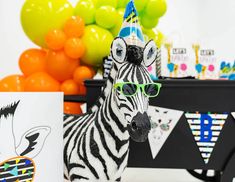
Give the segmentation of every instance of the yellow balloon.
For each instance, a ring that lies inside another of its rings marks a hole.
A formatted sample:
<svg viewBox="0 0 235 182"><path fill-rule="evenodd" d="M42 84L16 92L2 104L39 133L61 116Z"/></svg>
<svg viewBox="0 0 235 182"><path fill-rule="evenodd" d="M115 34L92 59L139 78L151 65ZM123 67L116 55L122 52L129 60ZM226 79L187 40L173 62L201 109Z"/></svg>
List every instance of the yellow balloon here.
<svg viewBox="0 0 235 182"><path fill-rule="evenodd" d="M143 32L145 35L145 40L148 41L151 39L154 40L155 44L156 42L157 47L159 47L160 48L162 44L163 44L165 40L165 36L164 35L161 31L152 29L148 29L142 28Z"/></svg>
<svg viewBox="0 0 235 182"><path fill-rule="evenodd" d="M125 14L125 9L123 8L119 9L117 11L117 21L114 27L110 29L110 31L113 35L115 38L119 33L123 22L124 12Z"/></svg>
<svg viewBox="0 0 235 182"><path fill-rule="evenodd" d="M155 44L156 43L158 47L161 47L162 44L164 44L165 38L164 34L160 31L157 31L157 35L154 40L155 40Z"/></svg>
<svg viewBox="0 0 235 182"><path fill-rule="evenodd" d="M50 30L62 28L67 19L69 19L73 14L74 9L73 8L71 4L66 0L26 0L22 8L21 13L21 23L24 31L30 40L31 40L36 44L42 47L46 47L45 40L45 36Z"/></svg>
<svg viewBox="0 0 235 182"><path fill-rule="evenodd" d="M86 26L82 40L85 46L86 50L85 54L82 58L81 61L89 65L95 66L97 67L102 65L103 59L104 57L109 55L110 51L110 47L113 40L114 39L112 34L107 30L100 27L96 25L88 25L90 26Z"/></svg>

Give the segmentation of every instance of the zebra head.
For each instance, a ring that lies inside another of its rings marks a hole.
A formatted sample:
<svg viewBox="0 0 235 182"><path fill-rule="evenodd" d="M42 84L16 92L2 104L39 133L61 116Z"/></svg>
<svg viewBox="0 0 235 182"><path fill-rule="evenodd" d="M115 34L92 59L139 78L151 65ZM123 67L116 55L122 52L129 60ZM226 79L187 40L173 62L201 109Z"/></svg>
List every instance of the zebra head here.
<svg viewBox="0 0 235 182"><path fill-rule="evenodd" d="M149 103L148 91L152 88L154 93L155 89L150 86L154 84L146 68L151 65L156 59L157 55L157 49L155 44L153 41L149 41L144 48L134 45L127 45L124 39L120 38L116 38L113 42L111 48L111 54L114 61L113 66L117 71L114 81L114 89L113 100L120 112L121 117L119 118L124 118L130 136L134 141L139 142L143 142L147 139L151 126L147 111Z"/></svg>

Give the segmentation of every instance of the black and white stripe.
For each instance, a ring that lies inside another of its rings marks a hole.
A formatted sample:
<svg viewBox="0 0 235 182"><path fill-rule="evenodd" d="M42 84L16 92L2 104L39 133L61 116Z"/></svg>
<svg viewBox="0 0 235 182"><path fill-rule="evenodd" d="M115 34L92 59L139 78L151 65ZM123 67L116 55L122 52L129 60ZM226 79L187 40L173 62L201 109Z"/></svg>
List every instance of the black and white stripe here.
<svg viewBox="0 0 235 182"><path fill-rule="evenodd" d="M208 163L211 155L218 139L220 134L222 130L228 115L226 114L209 114L212 119L212 128L211 126L212 133L212 137L210 141L206 142L202 142L201 139L201 119L200 121L201 114L195 113L188 113L187 112L186 117L191 129L200 152L206 164ZM208 136L208 132L205 132L205 136Z"/></svg>
<svg viewBox="0 0 235 182"><path fill-rule="evenodd" d="M79 181L87 181L94 182L98 181L102 182L109 181L120 181L121 175L126 167L127 165L129 149L129 140L130 136L127 129L128 124L136 113L146 111L148 106L148 99L142 92L138 92L134 97L126 97L113 89L113 84L117 82L124 82L147 83L152 82L149 74L145 66L128 62L128 57L125 62L119 63L113 60L111 71L102 92L100 97L88 113L80 116L68 115L64 116L64 158L65 172L64 177L72 182Z"/></svg>

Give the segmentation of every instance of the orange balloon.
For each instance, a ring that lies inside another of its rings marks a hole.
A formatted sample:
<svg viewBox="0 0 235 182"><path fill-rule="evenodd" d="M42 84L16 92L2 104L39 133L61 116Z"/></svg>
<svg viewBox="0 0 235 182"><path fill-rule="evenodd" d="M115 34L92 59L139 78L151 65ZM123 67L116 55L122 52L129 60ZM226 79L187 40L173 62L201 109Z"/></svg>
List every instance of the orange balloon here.
<svg viewBox="0 0 235 182"><path fill-rule="evenodd" d="M81 39L77 38L71 38L67 40L65 44L64 48L66 55L70 57L75 59L80 58L84 55L85 51L85 47Z"/></svg>
<svg viewBox="0 0 235 182"><path fill-rule="evenodd" d="M87 89L85 85L84 84L80 84L79 87L79 95L86 95L87 93Z"/></svg>
<svg viewBox="0 0 235 182"><path fill-rule="evenodd" d="M0 81L0 92L22 92L24 91L25 77L21 75L11 75L9 76L8 76L4 78Z"/></svg>
<svg viewBox="0 0 235 182"><path fill-rule="evenodd" d="M75 70L79 65L79 60L70 58L62 51L54 52L56 51L49 51L47 57L46 69L48 73L52 76L57 80L62 82L73 77L73 73Z"/></svg>
<svg viewBox="0 0 235 182"><path fill-rule="evenodd" d="M63 91L65 95L75 95L79 94L79 88L78 84L73 80L72 79L64 81L61 85L61 91Z"/></svg>
<svg viewBox="0 0 235 182"><path fill-rule="evenodd" d="M68 102L64 102L64 113L67 114L82 114L82 111L80 106L81 104L80 103Z"/></svg>
<svg viewBox="0 0 235 182"><path fill-rule="evenodd" d="M44 72L38 72L28 77L25 82L25 91L34 92L55 92L60 91L60 83L56 80L53 78L48 74Z"/></svg>
<svg viewBox="0 0 235 182"><path fill-rule="evenodd" d="M46 59L46 51L41 49L29 49L25 51L21 54L21 55L19 59L19 66L22 72L25 76L28 76L36 72L38 72L45 71Z"/></svg>
<svg viewBox="0 0 235 182"><path fill-rule="evenodd" d="M91 79L94 75L94 71L91 67L85 66L81 66L77 68L76 69L73 74L73 77L74 81L80 85L82 85L84 81L84 80L89 79Z"/></svg>
<svg viewBox="0 0 235 182"><path fill-rule="evenodd" d="M81 37L83 33L85 28L85 24L82 18L78 16L74 16L72 17L68 20L67 21L65 24L64 29L65 34L70 38L73 37Z"/></svg>
<svg viewBox="0 0 235 182"><path fill-rule="evenodd" d="M49 31L46 36L45 39L46 44L48 47L49 48L53 50L59 50L63 48L66 40L66 35L63 31L59 29L54 29L56 30Z"/></svg>

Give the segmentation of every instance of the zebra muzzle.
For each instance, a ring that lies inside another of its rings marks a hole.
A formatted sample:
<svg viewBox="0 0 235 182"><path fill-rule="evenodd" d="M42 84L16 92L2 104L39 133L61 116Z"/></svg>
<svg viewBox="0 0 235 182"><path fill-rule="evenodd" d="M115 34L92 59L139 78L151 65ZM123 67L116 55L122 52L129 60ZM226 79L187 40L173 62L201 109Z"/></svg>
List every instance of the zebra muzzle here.
<svg viewBox="0 0 235 182"><path fill-rule="evenodd" d="M132 121L128 126L128 131L131 138L133 140L137 142L145 142L147 140L149 131L150 131L151 127L150 121L148 116L146 112L144 113L142 113L138 112L136 116L134 116Z"/></svg>

